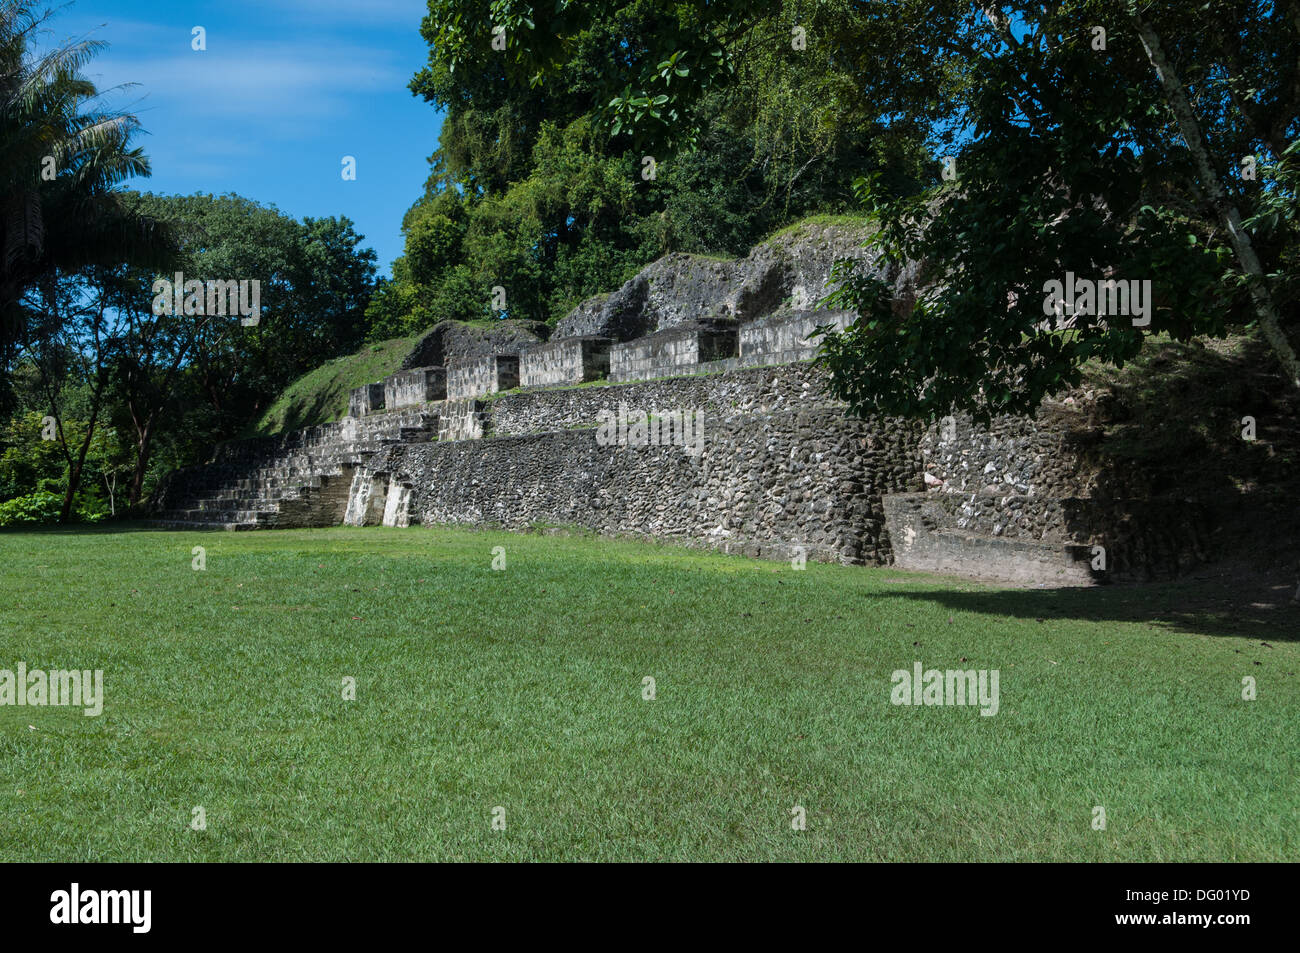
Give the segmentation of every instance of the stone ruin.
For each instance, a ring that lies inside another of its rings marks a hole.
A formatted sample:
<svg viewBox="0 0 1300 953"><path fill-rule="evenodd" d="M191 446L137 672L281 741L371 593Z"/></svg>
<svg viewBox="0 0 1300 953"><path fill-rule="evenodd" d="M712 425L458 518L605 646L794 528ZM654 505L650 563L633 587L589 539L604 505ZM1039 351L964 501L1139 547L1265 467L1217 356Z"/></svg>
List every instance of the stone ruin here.
<svg viewBox="0 0 1300 953"><path fill-rule="evenodd" d="M210 463L172 473L152 500L158 526L233 529L343 525L465 524L523 528L570 525L608 534L663 539L763 557L893 565L1041 585L1089 584L1102 578L1145 578L1175 571L1207 558L1194 524L1101 498L1060 427L1011 417L980 428L961 418L926 428L908 420L854 419L826 391L826 375L814 363L818 327L847 328L853 314L816 309L838 258L872 270L860 229L808 225L733 262L675 254L655 262L614 293L585 301L554 328L512 321L488 333L446 321L426 334L398 373L353 391L344 420L299 432L223 445ZM648 420L678 411L699 413L704 427L704 452L693 455L670 443L636 445L600 440L602 421L631 418ZM1096 569L1097 546L1106 547L1109 565Z"/></svg>

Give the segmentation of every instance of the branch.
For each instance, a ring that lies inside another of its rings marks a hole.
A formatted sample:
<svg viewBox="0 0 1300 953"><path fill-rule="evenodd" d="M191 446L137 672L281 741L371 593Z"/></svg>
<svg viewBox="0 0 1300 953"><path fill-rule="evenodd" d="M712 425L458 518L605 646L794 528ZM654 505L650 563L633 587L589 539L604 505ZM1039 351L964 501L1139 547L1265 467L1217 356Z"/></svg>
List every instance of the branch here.
<svg viewBox="0 0 1300 953"><path fill-rule="evenodd" d="M1276 354L1290 383L1300 390L1300 362L1280 326L1276 309L1250 236L1242 226L1240 212L1230 200L1211 163L1205 140L1174 67L1163 51L1158 34L1140 14L1135 14L1134 20L1150 61L1163 87L1166 99L1177 120L1181 132L1191 152L1202 184L1228 236L1245 277L1263 333Z"/></svg>

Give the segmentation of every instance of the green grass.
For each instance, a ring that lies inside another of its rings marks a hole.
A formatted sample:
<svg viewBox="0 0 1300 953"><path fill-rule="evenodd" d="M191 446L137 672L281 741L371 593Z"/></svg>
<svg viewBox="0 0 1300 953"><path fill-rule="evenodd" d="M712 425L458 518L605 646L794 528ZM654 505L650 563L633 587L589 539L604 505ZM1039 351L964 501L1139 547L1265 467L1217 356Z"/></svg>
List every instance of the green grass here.
<svg viewBox="0 0 1300 953"><path fill-rule="evenodd" d="M1297 854L1298 624L1295 608L1209 611L1205 584L1049 592L1004 590L886 570L764 562L638 542L429 528L324 530L215 534L117 530L0 532L0 668L103 668L106 700L99 718L60 708L0 707L0 859L61 861L266 860L1293 860ZM1000 670L1000 713L982 718L976 708L891 706L891 671L924 666ZM1242 676L1258 679L1259 699L1241 700ZM807 830L791 830L792 806L807 809ZM1090 829L1094 805L1107 808L1107 830ZM206 571L191 569L193 546L206 546ZM507 570L491 570L494 546L506 547ZM190 830L193 807L203 806L208 830ZM341 699L344 676L357 679L356 701ZM495 806L505 807L506 830L490 829ZM657 698L642 700L643 677L657 680Z"/></svg>
<svg viewBox="0 0 1300 953"><path fill-rule="evenodd" d="M758 244L762 245L803 231L812 226L830 226L850 228L871 226L874 222L874 216L867 214L815 214L778 229L770 234Z"/></svg>
<svg viewBox="0 0 1300 953"><path fill-rule="evenodd" d="M346 415L351 390L369 383L374 383L396 372L421 335L392 339L365 346L356 353L337 358L303 375L288 386L245 436L271 435L335 421Z"/></svg>

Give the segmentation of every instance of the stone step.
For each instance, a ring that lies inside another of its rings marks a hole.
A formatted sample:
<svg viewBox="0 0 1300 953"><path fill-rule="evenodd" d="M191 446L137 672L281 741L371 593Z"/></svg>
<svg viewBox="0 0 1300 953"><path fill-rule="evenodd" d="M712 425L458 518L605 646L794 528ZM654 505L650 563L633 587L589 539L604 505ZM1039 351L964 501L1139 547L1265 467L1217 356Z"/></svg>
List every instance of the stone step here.
<svg viewBox="0 0 1300 953"><path fill-rule="evenodd" d="M287 497L297 498L300 494L299 488L287 487L283 488L269 488L258 490L225 490L217 491L213 496L195 497L197 499L208 499L216 501L247 501L256 500L273 501Z"/></svg>
<svg viewBox="0 0 1300 953"><path fill-rule="evenodd" d="M260 523L271 523L279 514L279 509L229 510L174 509L159 514L159 519L176 521L195 522L239 523L243 522Z"/></svg>
<svg viewBox="0 0 1300 953"><path fill-rule="evenodd" d="M430 442L436 437L436 433L427 427L402 427L399 432L399 443L419 443Z"/></svg>
<svg viewBox="0 0 1300 953"><path fill-rule="evenodd" d="M186 501L194 504L186 508L207 512L240 511L257 510L276 511L280 502L293 501L302 498L298 494L282 496L276 499L269 499L265 497L258 497L250 499L237 499L203 498L193 501Z"/></svg>
<svg viewBox="0 0 1300 953"><path fill-rule="evenodd" d="M251 493L258 494L290 489L318 489L344 477L341 471L333 474L323 474L307 477L288 476L284 477L267 477L214 484L205 488L193 483L187 488L196 496L216 495L238 493Z"/></svg>
<svg viewBox="0 0 1300 953"><path fill-rule="evenodd" d="M241 531L263 528L261 524L253 522L215 522L192 520L162 519L146 519L143 524L153 528L174 530Z"/></svg>
<svg viewBox="0 0 1300 953"><path fill-rule="evenodd" d="M339 481L350 488L354 470L383 449L403 444L435 441L441 414L434 412L392 413L379 420L357 422L341 427L326 424L279 440L252 441L219 449L213 463L185 470L169 490L170 509L157 515L153 525L178 526L228 525L249 528L287 523L298 525L303 513L312 514L322 505L328 510L337 496ZM282 505L292 505L292 510L281 510ZM331 496L315 496L327 491Z"/></svg>
<svg viewBox="0 0 1300 953"><path fill-rule="evenodd" d="M895 567L900 569L958 575L1022 585L1048 587L1097 585L1104 575L1094 572L1090 565L1090 546L1052 538L1041 539L999 536L968 530L954 524L952 516L926 494L886 494L882 501Z"/></svg>

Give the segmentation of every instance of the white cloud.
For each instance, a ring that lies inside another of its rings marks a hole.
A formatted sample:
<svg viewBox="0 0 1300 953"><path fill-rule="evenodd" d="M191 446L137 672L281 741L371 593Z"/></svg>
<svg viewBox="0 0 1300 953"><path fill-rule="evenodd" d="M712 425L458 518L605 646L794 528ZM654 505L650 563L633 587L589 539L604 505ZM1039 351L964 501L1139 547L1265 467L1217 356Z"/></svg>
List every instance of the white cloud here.
<svg viewBox="0 0 1300 953"><path fill-rule="evenodd" d="M316 121L351 113L363 107L365 94L378 90L401 90L410 76L385 52L356 47L303 47L242 43L229 50L214 49L152 57L115 57L111 52L93 61L84 72L103 89L122 83L137 83L134 87L111 94L110 101L118 105L130 103L137 112L155 105L183 109L196 123L214 119L292 125L304 120Z"/></svg>

